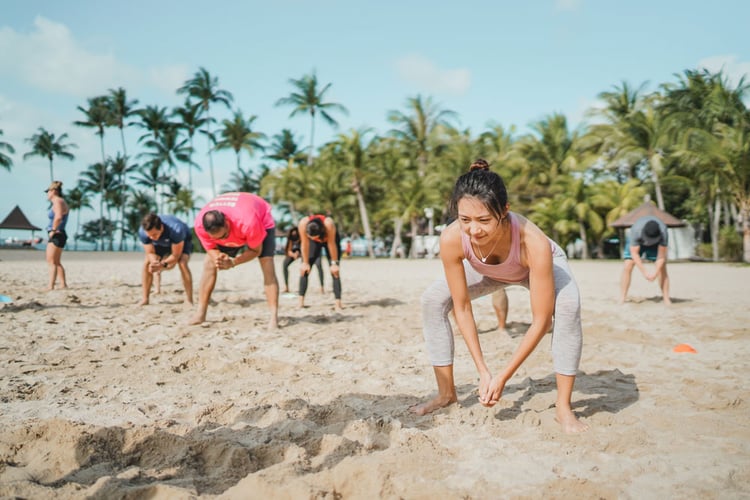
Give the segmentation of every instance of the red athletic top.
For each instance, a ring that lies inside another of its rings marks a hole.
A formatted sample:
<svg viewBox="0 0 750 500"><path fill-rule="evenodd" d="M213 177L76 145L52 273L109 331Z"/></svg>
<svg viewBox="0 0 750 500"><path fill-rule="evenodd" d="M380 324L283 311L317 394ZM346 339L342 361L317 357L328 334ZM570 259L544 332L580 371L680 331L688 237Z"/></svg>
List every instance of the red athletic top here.
<svg viewBox="0 0 750 500"><path fill-rule="evenodd" d="M326 216L321 214L316 214L308 216L308 223L314 220L319 220L323 231L322 235L315 237L307 236L311 239L319 243L323 243L327 241L327 229L325 226L325 222Z"/></svg>
<svg viewBox="0 0 750 500"><path fill-rule="evenodd" d="M206 250L215 249L219 245L227 247L239 247L246 245L250 248L255 248L261 245L267 234L267 230L276 227L272 216L270 204L256 194L235 192L222 194L204 206L197 216L194 222L195 232ZM217 210L224 214L230 232L226 239L212 239L205 230L202 222L204 213L211 210Z"/></svg>

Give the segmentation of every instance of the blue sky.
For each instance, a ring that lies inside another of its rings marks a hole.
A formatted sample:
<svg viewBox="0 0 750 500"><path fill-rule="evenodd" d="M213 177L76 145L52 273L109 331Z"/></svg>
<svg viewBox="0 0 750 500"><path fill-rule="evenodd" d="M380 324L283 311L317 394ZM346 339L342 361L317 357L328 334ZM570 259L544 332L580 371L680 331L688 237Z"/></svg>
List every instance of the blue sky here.
<svg viewBox="0 0 750 500"><path fill-rule="evenodd" d="M86 99L122 85L140 105L176 106L184 100L174 92L202 66L219 79L220 86L234 94L235 104L246 115L258 115L253 126L270 137L289 127L304 145L309 141L309 118L289 118L290 109L273 105L292 91L288 81L316 70L320 82L333 84L326 97L349 108L349 116L338 115L338 131L320 122L316 126L316 146L340 133L367 125L384 134L390 129L386 117L389 110L405 110L406 99L420 94L459 114L461 127L478 134L493 122L525 132L529 124L557 111L566 115L573 126L581 124L586 110L597 105L597 94L625 81L636 86L649 81L648 91L688 68L723 69L733 83L750 71L750 43L746 37L750 1L607 1L603 0L475 1L458 2L413 0L366 2L330 0L214 1L171 0L129 1L40 0L4 2L0 25L0 127L2 139L17 148L12 171L0 170L0 219L17 204L38 226L45 226L46 199L42 191L50 181L47 160L38 158L22 160L30 145L24 141L41 126L58 135L66 132L77 146L75 161L56 160L55 175L69 189L76 184L79 173L101 157L94 132L71 124L83 116L75 107L85 105ZM198 142L196 159L205 167L193 178L199 195L211 198L205 149ZM218 187L225 183L236 163L232 152L214 156ZM112 155L120 148L116 132L110 131L105 146ZM135 150L139 129L126 130L129 151ZM256 165L263 159L243 157L243 166ZM83 211L82 220L95 218L94 211ZM230 110L218 110L218 118L229 118ZM0 237L19 236L3 230Z"/></svg>

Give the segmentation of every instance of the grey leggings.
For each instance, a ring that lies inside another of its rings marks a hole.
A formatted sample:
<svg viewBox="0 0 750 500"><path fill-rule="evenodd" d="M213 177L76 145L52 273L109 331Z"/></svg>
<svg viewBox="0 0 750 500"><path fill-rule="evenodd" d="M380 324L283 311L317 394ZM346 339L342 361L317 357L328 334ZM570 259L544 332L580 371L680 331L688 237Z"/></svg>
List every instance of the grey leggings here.
<svg viewBox="0 0 750 500"><path fill-rule="evenodd" d="M555 372L562 375L576 375L580 360L582 348L582 333L580 313L580 298L579 291L564 254L558 247L553 256L555 292L554 324L552 338L552 353ZM447 366L453 364L454 352L454 342L452 329L448 316L453 307L453 303L446 280L442 278L431 285L422 295L423 331L429 358L433 366ZM469 295L472 300L504 288L510 284L493 280L478 273L468 262L464 260L464 265ZM528 288L528 282L519 284Z"/></svg>

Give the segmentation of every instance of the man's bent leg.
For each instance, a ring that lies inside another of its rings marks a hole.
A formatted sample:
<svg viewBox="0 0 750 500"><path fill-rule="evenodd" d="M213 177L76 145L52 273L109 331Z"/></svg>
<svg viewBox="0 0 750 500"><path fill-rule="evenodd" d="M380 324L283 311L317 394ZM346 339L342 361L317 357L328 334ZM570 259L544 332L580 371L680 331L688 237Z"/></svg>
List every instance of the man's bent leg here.
<svg viewBox="0 0 750 500"><path fill-rule="evenodd" d="M268 326L269 329L276 329L278 326L278 300L279 292L278 281L275 273L274 258L272 257L260 257L259 260L264 279L264 289L269 309L271 314Z"/></svg>
<svg viewBox="0 0 750 500"><path fill-rule="evenodd" d="M660 274L659 278L660 286L663 296L663 300L665 304L671 304L668 271L667 273L667 263L665 262Z"/></svg>
<svg viewBox="0 0 750 500"><path fill-rule="evenodd" d="M507 294L504 288L493 292L492 297L492 304L496 314L498 322L498 329L502 332L507 332L506 326L507 322L508 302Z"/></svg>
<svg viewBox="0 0 750 500"><path fill-rule="evenodd" d="M179 267L183 283L186 296L185 301L192 306L193 302L193 292L192 275L188 265L190 256L186 254L182 254L179 261Z"/></svg>
<svg viewBox="0 0 750 500"><path fill-rule="evenodd" d="M149 304L150 290L152 285L153 279L153 275L149 269L149 265L150 261L147 256L144 260L142 271L142 299L139 305L145 305Z"/></svg>
<svg viewBox="0 0 750 500"><path fill-rule="evenodd" d="M627 259L624 261L624 265L621 276L620 289L620 297L619 301L621 304L625 303L627 294L631 281L631 277L633 269L635 265L632 259Z"/></svg>
<svg viewBox="0 0 750 500"><path fill-rule="evenodd" d="M188 323L192 325L199 324L205 321L207 310L212 292L215 286L217 275L217 270L211 257L207 254L204 260L204 266L199 287L199 297L198 310Z"/></svg>

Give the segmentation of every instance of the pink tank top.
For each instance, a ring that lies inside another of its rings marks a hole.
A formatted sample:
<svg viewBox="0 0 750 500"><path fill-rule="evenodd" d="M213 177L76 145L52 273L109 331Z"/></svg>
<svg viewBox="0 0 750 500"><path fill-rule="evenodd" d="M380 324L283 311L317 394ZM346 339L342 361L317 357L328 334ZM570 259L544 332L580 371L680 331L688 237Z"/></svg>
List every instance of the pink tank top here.
<svg viewBox="0 0 750 500"><path fill-rule="evenodd" d="M473 268L482 275L490 278L494 280L506 283L522 283L527 281L529 276L529 269L522 266L520 259L520 225L517 219L513 213L509 211L508 216L511 223L511 248L507 259L499 264L484 264L475 254L471 244L469 235L461 231L462 244L465 257Z"/></svg>

